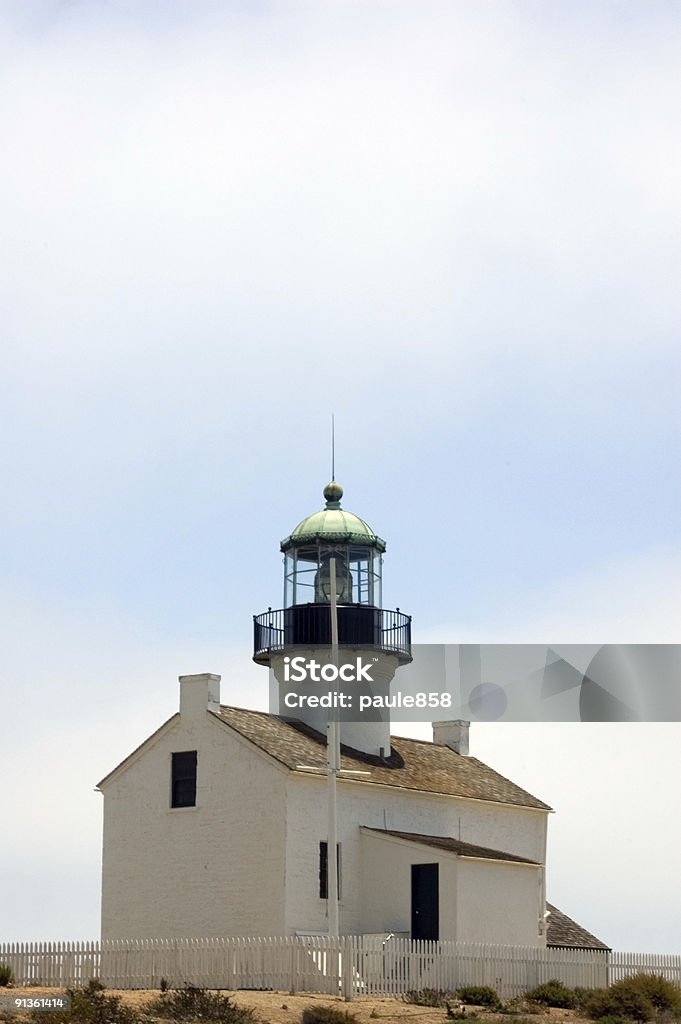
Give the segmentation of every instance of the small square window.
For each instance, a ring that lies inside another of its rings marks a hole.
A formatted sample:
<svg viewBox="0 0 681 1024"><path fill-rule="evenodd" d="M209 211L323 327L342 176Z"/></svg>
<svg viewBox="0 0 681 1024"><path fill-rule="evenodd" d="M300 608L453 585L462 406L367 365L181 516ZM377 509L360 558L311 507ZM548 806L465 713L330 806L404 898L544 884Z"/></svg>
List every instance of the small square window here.
<svg viewBox="0 0 681 1024"><path fill-rule="evenodd" d="M171 791L171 807L175 808L182 807L191 807L196 805L197 755L197 751L172 752Z"/></svg>

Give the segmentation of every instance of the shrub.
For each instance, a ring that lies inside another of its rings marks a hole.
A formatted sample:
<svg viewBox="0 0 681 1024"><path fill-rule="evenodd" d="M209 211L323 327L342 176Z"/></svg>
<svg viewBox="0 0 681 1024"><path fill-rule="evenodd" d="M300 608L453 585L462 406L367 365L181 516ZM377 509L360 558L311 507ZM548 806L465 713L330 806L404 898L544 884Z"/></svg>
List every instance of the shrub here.
<svg viewBox="0 0 681 1024"><path fill-rule="evenodd" d="M194 1020L210 1021L216 1024L253 1024L256 1020L253 1010L235 1005L229 996L191 986L165 993L150 1002L147 1008L150 1013L162 1018L179 1021Z"/></svg>
<svg viewBox="0 0 681 1024"><path fill-rule="evenodd" d="M535 1016L544 1013L548 1013L548 1009L541 1004L529 1000L524 996L512 998L505 1004L497 1008L498 1013L516 1016L523 1014Z"/></svg>
<svg viewBox="0 0 681 1024"><path fill-rule="evenodd" d="M557 979L553 979L528 991L525 995L528 1000L552 1007L571 1009L577 1005L578 1000L576 994Z"/></svg>
<svg viewBox="0 0 681 1024"><path fill-rule="evenodd" d="M419 990L411 990L402 995L403 1002L426 1007L439 1008L444 1008L447 1004L448 1000L455 1000L457 997L455 992L447 989L424 988Z"/></svg>
<svg viewBox="0 0 681 1024"><path fill-rule="evenodd" d="M342 1011L335 1007L312 1004L304 1009L302 1015L302 1024L358 1024L358 1020L356 1016L346 1011Z"/></svg>
<svg viewBox="0 0 681 1024"><path fill-rule="evenodd" d="M34 1021L45 1024L49 1021L53 1024L139 1024L140 1019L135 1011L123 1004L120 996L106 995L104 987L98 979L91 979L86 986L78 988L66 988L66 994L71 1000L71 1009L62 1011L35 1011L31 1016Z"/></svg>
<svg viewBox="0 0 681 1024"><path fill-rule="evenodd" d="M641 972L632 976L622 979L611 987L611 991L626 992L637 992L647 997L656 1009L660 1011L666 1011L676 1014L681 1012L681 988L666 979L661 975L657 975Z"/></svg>
<svg viewBox="0 0 681 1024"><path fill-rule="evenodd" d="M11 967L6 964L0 964L0 986L5 987L11 984L15 978Z"/></svg>
<svg viewBox="0 0 681 1024"><path fill-rule="evenodd" d="M593 1019L600 1020L607 1017L618 1017L641 1022L652 1020L655 1015L655 1008L649 998L637 990L617 988L617 984L607 989L595 989L586 1000L585 1009L588 1015Z"/></svg>
<svg viewBox="0 0 681 1024"><path fill-rule="evenodd" d="M446 1001L446 1014L448 1019L457 1020L466 1020L471 1024L471 1022L478 1022L481 1018L474 1012L467 1012L465 1006L460 1005L459 1008L453 1008L449 1001Z"/></svg>
<svg viewBox="0 0 681 1024"><path fill-rule="evenodd" d="M66 989L72 1000L71 1009L65 1015L67 1021L81 1021L85 1024L137 1024L139 1018L136 1012L131 1008L123 1004L120 996L106 995L105 986L97 979L91 979L86 986L79 989Z"/></svg>
<svg viewBox="0 0 681 1024"><path fill-rule="evenodd" d="M106 986L104 984L100 979L92 977L88 982L84 989L87 993L92 993L101 992L105 991Z"/></svg>
<svg viewBox="0 0 681 1024"><path fill-rule="evenodd" d="M679 1015L681 1011L681 991L678 986L666 980L663 976L640 973L622 979L614 984L608 989L600 989L587 992L583 1001L584 1008L589 1016L600 1021L607 1017L626 1018L627 1020L648 1021L653 1019L658 1011Z"/></svg>
<svg viewBox="0 0 681 1024"><path fill-rule="evenodd" d="M474 986L470 985L459 988L456 993L457 998L462 1002L468 1005L475 1005L495 1008L500 1005L500 1000L495 990L488 986Z"/></svg>
<svg viewBox="0 0 681 1024"><path fill-rule="evenodd" d="M572 990L575 997L575 1005L579 1010L584 1009L589 998L594 990L592 989L581 986L575 986Z"/></svg>

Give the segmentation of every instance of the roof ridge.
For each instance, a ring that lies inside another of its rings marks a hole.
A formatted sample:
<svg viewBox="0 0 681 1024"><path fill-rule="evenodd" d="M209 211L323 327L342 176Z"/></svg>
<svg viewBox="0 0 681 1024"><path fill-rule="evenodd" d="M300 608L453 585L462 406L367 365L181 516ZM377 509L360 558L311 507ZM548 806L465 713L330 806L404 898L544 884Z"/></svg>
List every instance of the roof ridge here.
<svg viewBox="0 0 681 1024"><path fill-rule="evenodd" d="M452 750L453 753L458 753L445 744L439 743L429 740L416 737L409 737L396 734L394 735L391 734L391 739L404 740L415 743L424 744L429 746L440 747ZM462 754L457 756L463 756Z"/></svg>
<svg viewBox="0 0 681 1024"><path fill-rule="evenodd" d="M232 705L220 704L220 710L239 711L244 711L253 714L262 715L268 717L275 718L281 721L286 721L281 716L273 714L267 711L263 711L258 709L254 709L236 705Z"/></svg>

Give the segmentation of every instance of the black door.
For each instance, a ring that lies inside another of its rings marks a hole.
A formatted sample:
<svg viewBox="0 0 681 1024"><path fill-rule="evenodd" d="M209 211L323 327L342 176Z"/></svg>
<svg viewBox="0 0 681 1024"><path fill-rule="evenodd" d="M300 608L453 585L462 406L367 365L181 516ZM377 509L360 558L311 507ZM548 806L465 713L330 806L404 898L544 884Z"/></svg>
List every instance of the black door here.
<svg viewBox="0 0 681 1024"><path fill-rule="evenodd" d="M439 940L439 888L438 863L433 864L412 864L411 869L411 939Z"/></svg>

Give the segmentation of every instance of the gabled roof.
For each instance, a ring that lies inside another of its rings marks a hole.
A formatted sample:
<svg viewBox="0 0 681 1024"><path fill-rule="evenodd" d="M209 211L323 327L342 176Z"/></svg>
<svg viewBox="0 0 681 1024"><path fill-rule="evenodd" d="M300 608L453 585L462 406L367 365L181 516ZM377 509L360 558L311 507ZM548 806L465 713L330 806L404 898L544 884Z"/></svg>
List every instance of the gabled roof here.
<svg viewBox="0 0 681 1024"><path fill-rule="evenodd" d="M600 949L606 951L611 949L553 905L547 902L547 910L551 913L548 919L546 940L548 946L587 949Z"/></svg>
<svg viewBox="0 0 681 1024"><path fill-rule="evenodd" d="M409 790L433 793L549 811L550 807L475 758L461 755L446 746L404 737L391 737L391 754L384 759L342 746L341 768L364 773L351 777L354 782L379 784ZM326 769L326 737L304 724L262 712L233 707L221 706L219 713L214 713L218 719L291 770L316 774L315 769Z"/></svg>
<svg viewBox="0 0 681 1024"><path fill-rule="evenodd" d="M168 719L110 771L97 783L95 788L99 789L131 764L149 748L175 722L179 721L180 715L176 713Z"/></svg>
<svg viewBox="0 0 681 1024"><path fill-rule="evenodd" d="M430 847L453 853L463 857L505 861L538 866L537 862L504 852L472 844L452 838L410 833L392 830L385 830L364 826L363 831L375 833L381 836L391 836Z"/></svg>

